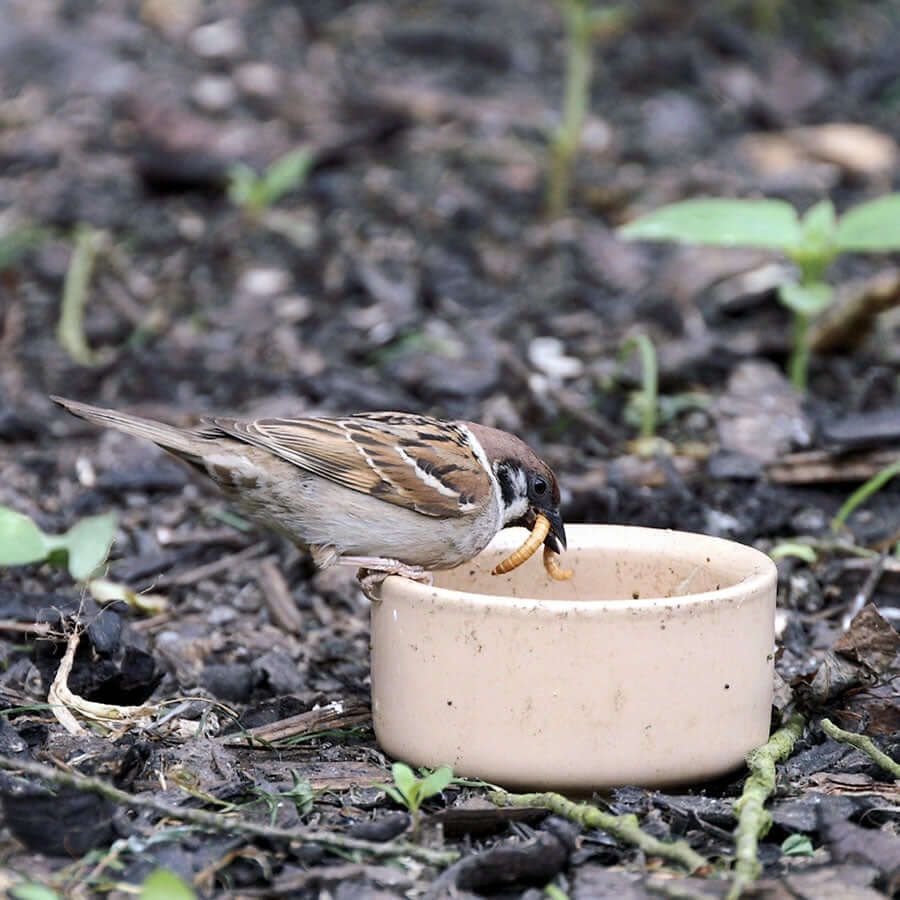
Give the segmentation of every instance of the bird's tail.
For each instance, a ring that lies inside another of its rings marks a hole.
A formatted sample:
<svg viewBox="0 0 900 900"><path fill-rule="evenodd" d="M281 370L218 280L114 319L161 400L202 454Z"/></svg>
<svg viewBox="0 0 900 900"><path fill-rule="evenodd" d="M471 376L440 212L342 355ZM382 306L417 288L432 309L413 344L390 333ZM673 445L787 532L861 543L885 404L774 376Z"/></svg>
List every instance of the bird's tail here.
<svg viewBox="0 0 900 900"><path fill-rule="evenodd" d="M198 455L198 444L202 439L199 434L162 423L109 409L101 408L56 396L51 396L52 400L77 416L96 424L106 427L110 427L135 436L148 439L168 451L187 458L192 458Z"/></svg>

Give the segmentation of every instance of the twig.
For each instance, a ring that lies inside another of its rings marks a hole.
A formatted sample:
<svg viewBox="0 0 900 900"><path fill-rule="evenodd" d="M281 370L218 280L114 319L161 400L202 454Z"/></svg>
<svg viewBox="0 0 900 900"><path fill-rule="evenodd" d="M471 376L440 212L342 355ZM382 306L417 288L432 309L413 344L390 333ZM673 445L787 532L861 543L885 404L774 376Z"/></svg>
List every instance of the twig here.
<svg viewBox="0 0 900 900"><path fill-rule="evenodd" d="M156 582L157 586L189 586L203 580L260 555L268 546L267 541L260 541L234 553L181 573L159 578Z"/></svg>
<svg viewBox="0 0 900 900"><path fill-rule="evenodd" d="M128 706L119 706L86 700L72 692L68 686L68 679L73 665L75 654L80 642L81 633L76 630L70 634L66 649L48 693L48 702L52 707L54 714L69 734L78 735L84 734L85 730L72 714L73 709L92 721L110 727L114 724L127 725L140 719L149 718L157 712L156 705Z"/></svg>
<svg viewBox="0 0 900 900"><path fill-rule="evenodd" d="M19 621L8 619L0 620L0 631L7 631L26 634L35 634L41 636L45 636L50 634L53 626L49 623L43 622L31 622Z"/></svg>
<svg viewBox="0 0 900 900"><path fill-rule="evenodd" d="M352 701L334 701L321 708L312 710L279 720L269 724L248 729L240 733L224 737L222 741L225 746L243 746L267 747L274 741L303 736L326 730L334 730L359 724L370 720L372 715L370 706L366 703Z"/></svg>
<svg viewBox="0 0 900 900"><path fill-rule="evenodd" d="M501 790L489 791L488 798L497 805L533 806L546 808L575 822L589 827L602 829L614 837L637 847L648 854L668 859L681 865L689 872L694 872L708 864L706 859L691 848L686 841L664 842L641 830L635 815L612 815L586 803L576 804L560 794L551 792L524 794L511 794Z"/></svg>
<svg viewBox="0 0 900 900"><path fill-rule="evenodd" d="M283 575L273 562L265 559L259 567L257 579L264 596L273 623L280 628L292 634L299 634L303 623L303 619L292 597Z"/></svg>
<svg viewBox="0 0 900 900"><path fill-rule="evenodd" d="M326 830L295 830L262 825L198 809L186 808L149 797L129 794L96 777L56 770L37 762L13 759L0 755L0 770L26 773L61 787L94 793L125 807L146 809L190 824L224 833L245 835L249 837L288 841L295 844L316 844L348 853L359 852L378 858L407 856L429 865L441 866L450 864L460 857L456 851L438 851L407 842L389 842L379 843L350 837Z"/></svg>
<svg viewBox="0 0 900 900"><path fill-rule="evenodd" d="M853 619L870 601L884 573L889 554L886 549L874 563L863 584L853 598L846 612L842 618L842 629L847 632Z"/></svg>
<svg viewBox="0 0 900 900"><path fill-rule="evenodd" d="M806 723L805 717L795 712L785 725L773 734L767 743L751 751L747 756L747 763L750 773L745 783L742 795L734 804L735 813L739 816L735 834L735 862L732 884L725 900L737 900L745 889L759 876L762 867L757 854L759 836L765 834L771 824L771 817L765 809L766 800L774 791L776 783L775 764L789 756L796 742L801 736Z"/></svg>
<svg viewBox="0 0 900 900"><path fill-rule="evenodd" d="M847 731L838 727L827 718L823 718L820 722L821 728L827 735L837 741L848 744L863 752L895 779L900 779L900 764L882 751L877 748L871 738L865 735Z"/></svg>

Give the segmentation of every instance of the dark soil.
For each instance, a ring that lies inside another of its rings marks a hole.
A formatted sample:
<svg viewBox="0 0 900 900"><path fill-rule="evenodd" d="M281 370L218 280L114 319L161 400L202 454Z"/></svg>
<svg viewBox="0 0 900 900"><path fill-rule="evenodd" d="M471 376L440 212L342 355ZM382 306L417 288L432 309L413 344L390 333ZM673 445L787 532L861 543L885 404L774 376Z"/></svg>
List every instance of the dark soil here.
<svg viewBox="0 0 900 900"><path fill-rule="evenodd" d="M96 775L128 792L200 810L239 809L242 820L382 841L407 839L409 822L378 786L391 777L368 720L368 606L351 572L319 571L294 547L237 519L219 495L150 446L82 423L51 405L53 393L187 424L204 411L248 415L398 409L479 421L515 432L539 451L560 476L566 521L627 523L718 534L764 548L801 537L818 550L815 564L791 556L779 563L780 706L800 703L811 723L790 761L779 767L772 828L762 840L759 897L895 896L900 882L897 786L862 753L825 737L816 724L823 715L870 735L896 759L900 563L889 553L900 531L898 490L888 485L833 536L828 523L851 491L900 447L900 318L890 309L830 355L814 355L808 394L799 398L782 375L790 346L790 317L774 298L773 255L623 243L614 228L663 203L698 195L781 197L804 210L827 194L840 210L900 187L900 13L896 4L635 3L628 27L597 45L591 107L567 216L550 222L542 210L547 139L561 108L565 45L559 8L550 1L429 3L275 2L0 2L0 501L55 533L101 511L120 513L108 578L133 590L164 594L169 607L156 615L89 599L65 572L44 564L4 569L0 583L0 755ZM85 793L4 776L0 890L30 878L68 896L115 895L164 866L210 897L541 896L548 885L570 897L723 896L743 771L672 795L630 786L596 802L636 816L655 837L684 838L715 865L690 878L601 833L541 813L489 809L482 789L455 785L428 803L418 843L463 854L453 869L329 850L319 844L179 828L175 820ZM70 734L44 703L75 624L85 627L68 684L83 699L119 705L171 703L168 722ZM301 144L317 153L310 176L269 208L253 213L228 199L228 174L239 161L258 171ZM102 231L83 323L94 364L75 363L56 338L62 295L79 233ZM648 334L659 353L663 443L642 457L633 445L637 361L616 361L626 337ZM347 714L304 720L305 737L250 750L233 736L338 701ZM863 124L883 139L887 161L860 136L840 152L798 144L797 126ZM889 272L898 255L841 259L828 274L836 284ZM858 592L878 609L831 653ZM809 836L813 855L785 854L789 835ZM835 659L855 668L848 683L830 679Z"/></svg>

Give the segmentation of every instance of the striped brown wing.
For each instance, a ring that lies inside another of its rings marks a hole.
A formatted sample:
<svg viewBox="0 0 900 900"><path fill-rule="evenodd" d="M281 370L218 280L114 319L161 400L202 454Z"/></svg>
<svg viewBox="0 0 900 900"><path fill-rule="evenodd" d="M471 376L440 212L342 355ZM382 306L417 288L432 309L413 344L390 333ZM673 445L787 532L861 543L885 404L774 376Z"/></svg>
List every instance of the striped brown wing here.
<svg viewBox="0 0 900 900"><path fill-rule="evenodd" d="M391 503L434 517L461 516L484 507L492 498L492 483L470 442L468 430L460 424L400 413L371 413L337 418L262 419L248 422L213 417L209 422L225 433L265 449L305 470L351 489L370 494Z"/></svg>

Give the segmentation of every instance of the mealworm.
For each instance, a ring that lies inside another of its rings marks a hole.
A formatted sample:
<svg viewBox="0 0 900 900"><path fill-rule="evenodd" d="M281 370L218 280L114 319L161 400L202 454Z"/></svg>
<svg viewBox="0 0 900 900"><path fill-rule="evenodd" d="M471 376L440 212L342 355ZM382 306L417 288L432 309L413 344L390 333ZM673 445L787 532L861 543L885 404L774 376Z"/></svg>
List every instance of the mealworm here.
<svg viewBox="0 0 900 900"><path fill-rule="evenodd" d="M494 567L491 574L496 575L508 573L526 562L537 550L546 538L549 531L549 522L547 518L538 513L533 529L522 545L505 559Z"/></svg>
<svg viewBox="0 0 900 900"><path fill-rule="evenodd" d="M560 568L557 555L550 547L545 545L543 553L543 563L546 570L552 579L561 581L570 579L574 574L574 570Z"/></svg>

